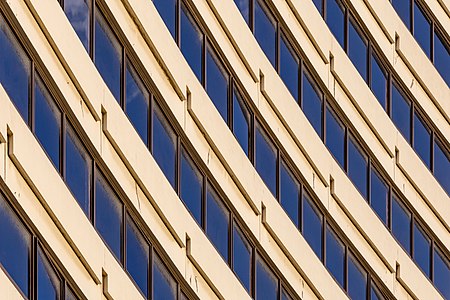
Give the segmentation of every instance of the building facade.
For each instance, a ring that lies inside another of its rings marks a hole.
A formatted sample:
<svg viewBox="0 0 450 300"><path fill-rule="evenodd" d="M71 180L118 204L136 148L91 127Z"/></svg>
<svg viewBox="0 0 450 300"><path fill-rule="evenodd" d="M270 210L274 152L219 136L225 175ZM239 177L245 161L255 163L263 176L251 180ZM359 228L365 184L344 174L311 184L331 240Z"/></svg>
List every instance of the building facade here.
<svg viewBox="0 0 450 300"><path fill-rule="evenodd" d="M245 299L268 300L309 299L450 299L450 2L442 0L2 0L0 8L0 299Z"/></svg>

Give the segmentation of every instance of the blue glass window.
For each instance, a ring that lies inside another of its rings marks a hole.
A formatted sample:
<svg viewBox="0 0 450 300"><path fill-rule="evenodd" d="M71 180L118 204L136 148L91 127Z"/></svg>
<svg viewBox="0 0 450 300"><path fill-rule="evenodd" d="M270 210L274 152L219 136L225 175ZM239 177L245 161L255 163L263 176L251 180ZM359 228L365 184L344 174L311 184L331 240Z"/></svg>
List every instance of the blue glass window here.
<svg viewBox="0 0 450 300"><path fill-rule="evenodd" d="M146 298L148 298L148 286L149 264L149 246L129 215L127 215L126 230L126 269L133 279L134 281Z"/></svg>
<svg viewBox="0 0 450 300"><path fill-rule="evenodd" d="M298 101L299 94L298 90L299 82L299 61L293 50L291 48L285 36L282 33L281 37L280 50L280 58L279 73L281 78L285 84L296 101Z"/></svg>
<svg viewBox="0 0 450 300"><path fill-rule="evenodd" d="M290 297L286 290L283 289L282 292L282 298L280 299L285 300L290 300L293 298L291 297Z"/></svg>
<svg viewBox="0 0 450 300"><path fill-rule="evenodd" d="M435 285L445 299L450 299L450 287L448 279L450 278L450 264L448 260L437 247L434 250L434 269L433 267L434 277L433 275Z"/></svg>
<svg viewBox="0 0 450 300"><path fill-rule="evenodd" d="M324 0L313 0L314 5L315 5L318 10L321 15L323 10L323 5L322 1Z"/></svg>
<svg viewBox="0 0 450 300"><path fill-rule="evenodd" d="M430 132L422 120L422 118L417 115L417 111L414 114L414 144L413 146L416 151L423 161L428 168L432 167L430 164L431 156L431 134Z"/></svg>
<svg viewBox="0 0 450 300"><path fill-rule="evenodd" d="M202 81L202 64L203 42L203 35L197 27L186 8L182 4L181 15L181 26L180 47L183 54L189 65L199 80Z"/></svg>
<svg viewBox="0 0 450 300"><path fill-rule="evenodd" d="M327 225L326 232L326 255L325 264L327 268L339 284L344 288L345 266L345 247L344 245L330 227L331 226Z"/></svg>
<svg viewBox="0 0 450 300"><path fill-rule="evenodd" d="M229 119L227 118L228 114L227 112L228 108L228 84L229 80L228 76L223 68L218 61L210 48L209 47L207 51L206 66L206 90L213 103L225 122Z"/></svg>
<svg viewBox="0 0 450 300"><path fill-rule="evenodd" d="M414 223L414 236L413 240L414 240L413 256L414 260L419 266L421 270L425 273L427 277L430 277L431 273L430 274L431 252L431 241L425 233L421 229L418 224Z"/></svg>
<svg viewBox="0 0 450 300"><path fill-rule="evenodd" d="M368 74L367 71L368 49L367 42L366 38L362 35L352 19L349 23L349 27L348 55L350 59L363 78L366 79Z"/></svg>
<svg viewBox="0 0 450 300"><path fill-rule="evenodd" d="M339 0L327 0L326 15L326 21L331 31L342 47L344 49L344 43L345 21L345 10L343 6Z"/></svg>
<svg viewBox="0 0 450 300"><path fill-rule="evenodd" d="M252 0L234 0L234 1L242 15L245 20L247 24L250 24L250 1Z"/></svg>
<svg viewBox="0 0 450 300"><path fill-rule="evenodd" d="M309 195L305 191L303 194L303 205L302 210L303 216L302 231L303 235L308 243L321 261L322 259L322 247L323 217L312 202Z"/></svg>
<svg viewBox="0 0 450 300"><path fill-rule="evenodd" d="M369 299L374 300L383 300L385 299L383 295L382 295L377 287L372 284L374 283L372 283L370 295L372 297Z"/></svg>
<svg viewBox="0 0 450 300"><path fill-rule="evenodd" d="M363 269L355 258L351 254L348 259L348 281L347 292L351 299L357 300L362 299L366 299L367 291L367 272Z"/></svg>
<svg viewBox="0 0 450 300"><path fill-rule="evenodd" d="M278 296L278 280L271 270L262 259L258 257L256 261L256 293L255 300L276 300Z"/></svg>
<svg viewBox="0 0 450 300"><path fill-rule="evenodd" d="M316 88L314 84L308 75L304 71L302 77L302 108L307 118L317 133L321 137L322 135L322 95Z"/></svg>
<svg viewBox="0 0 450 300"><path fill-rule="evenodd" d="M153 0L155 6L163 20L166 26L169 30L174 39L176 35L176 10L177 0Z"/></svg>
<svg viewBox="0 0 450 300"><path fill-rule="evenodd" d="M449 153L437 139L435 139L434 148L434 174L440 184L450 196L450 158Z"/></svg>
<svg viewBox="0 0 450 300"><path fill-rule="evenodd" d="M414 0L414 37L428 57L431 57L431 25L421 8L417 4Z"/></svg>
<svg viewBox="0 0 450 300"><path fill-rule="evenodd" d="M297 228L299 227L299 219L300 189L300 185L290 171L283 161L281 165L280 178L280 199L281 205L284 209Z"/></svg>
<svg viewBox="0 0 450 300"><path fill-rule="evenodd" d="M394 123L405 138L408 142L410 139L410 129L411 109L411 105L409 100L405 99L399 91L395 85L392 85L392 108L391 117Z"/></svg>
<svg viewBox="0 0 450 300"><path fill-rule="evenodd" d="M235 222L233 225L233 261L232 265L235 273L241 282L248 292L250 292L251 284L251 269L252 253L252 249L247 240L241 231Z"/></svg>
<svg viewBox="0 0 450 300"><path fill-rule="evenodd" d="M335 115L332 111L330 107L327 106L326 113L326 145L329 150L340 165L343 168L345 163L344 157L345 153L345 128L340 121Z"/></svg>
<svg viewBox="0 0 450 300"><path fill-rule="evenodd" d="M251 117L250 114L239 93L235 88L233 94L233 132L236 138L247 156L249 155L249 145Z"/></svg>
<svg viewBox="0 0 450 300"><path fill-rule="evenodd" d="M389 189L387 185L384 181L372 167L371 172L371 181L370 200L370 204L373 209L385 225L387 225L388 216L388 209Z"/></svg>
<svg viewBox="0 0 450 300"><path fill-rule="evenodd" d="M411 243L410 244L411 221L411 213L404 208L402 204L400 204L395 195L392 198L392 232L397 240L403 247L407 253L410 253L410 249Z"/></svg>
<svg viewBox="0 0 450 300"><path fill-rule="evenodd" d="M90 30L90 20L89 5L88 0L64 0L64 11L67 17L85 48L85 49L89 51Z"/></svg>
<svg viewBox="0 0 450 300"><path fill-rule="evenodd" d="M450 54L449 45L445 43L443 39L440 34L435 31L434 34L434 64L440 74L449 87L450 85L450 68L447 66L450 66Z"/></svg>
<svg viewBox="0 0 450 300"><path fill-rule="evenodd" d="M256 130L255 147L255 166L257 171L273 195L276 195L276 184L277 162L277 151L270 141L261 127L257 126Z"/></svg>
<svg viewBox="0 0 450 300"><path fill-rule="evenodd" d="M106 21L97 8L96 10L95 27L95 42L94 61L98 70L106 84L117 101L120 102L121 82L122 49L116 37L110 28Z"/></svg>
<svg viewBox="0 0 450 300"><path fill-rule="evenodd" d="M200 226L202 223L202 195L203 177L195 166L192 162L185 150L183 148L181 158L181 177L180 192L181 198L192 215Z"/></svg>
<svg viewBox="0 0 450 300"><path fill-rule="evenodd" d="M266 9L262 5L260 0L255 0L255 6L254 35L257 41L271 63L275 68L276 64L276 23L272 16L270 16Z"/></svg>
<svg viewBox="0 0 450 300"><path fill-rule="evenodd" d="M37 76L35 92L35 133L39 141L55 166L59 171L60 167L60 153L61 127L62 117L59 109L40 78Z"/></svg>
<svg viewBox="0 0 450 300"><path fill-rule="evenodd" d="M397 13L403 21L409 30L410 24L410 0L391 0L393 6Z"/></svg>
<svg viewBox="0 0 450 300"><path fill-rule="evenodd" d="M55 299L60 299L61 282L55 272L39 247L37 258L37 300Z"/></svg>
<svg viewBox="0 0 450 300"><path fill-rule="evenodd" d="M96 172L95 197L95 225L98 231L117 259L121 260L122 256L121 246L122 236L123 205L118 198L112 189L97 169Z"/></svg>
<svg viewBox="0 0 450 300"><path fill-rule="evenodd" d="M353 138L350 138L348 144L348 175L351 180L366 200L367 198L367 186L368 182L367 178L368 174L368 158L366 154L360 149L358 145Z"/></svg>
<svg viewBox="0 0 450 300"><path fill-rule="evenodd" d="M371 88L374 94L382 107L386 110L387 106L387 77L386 73L377 59L374 54L372 54L371 61Z"/></svg>
<svg viewBox="0 0 450 300"><path fill-rule="evenodd" d="M162 261L157 254L154 254L153 273L153 300L177 300L177 283L167 269Z"/></svg>
<svg viewBox="0 0 450 300"><path fill-rule="evenodd" d="M219 198L217 194L210 185L208 185L207 198L207 216L206 233L218 251L227 263L228 261L229 230L230 214L228 210Z"/></svg>

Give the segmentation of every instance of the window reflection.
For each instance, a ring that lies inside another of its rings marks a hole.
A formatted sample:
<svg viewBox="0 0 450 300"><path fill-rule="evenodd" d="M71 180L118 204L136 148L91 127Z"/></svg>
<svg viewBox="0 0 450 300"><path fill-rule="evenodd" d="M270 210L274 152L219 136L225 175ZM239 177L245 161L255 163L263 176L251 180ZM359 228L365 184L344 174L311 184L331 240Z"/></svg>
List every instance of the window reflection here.
<svg viewBox="0 0 450 300"><path fill-rule="evenodd" d="M197 77L199 81L202 81L202 61L203 35L197 27L195 23L192 19L187 9L182 4L181 15L181 25L180 48L189 65Z"/></svg>
<svg viewBox="0 0 450 300"><path fill-rule="evenodd" d="M256 295L255 299L260 300L276 300L278 296L278 280L263 260L259 257L256 262Z"/></svg>
<svg viewBox="0 0 450 300"><path fill-rule="evenodd" d="M255 8L254 35L260 46L273 66L276 67L276 49L276 23L272 16L270 16L266 9L263 6L260 0L254 0Z"/></svg>
<svg viewBox="0 0 450 300"><path fill-rule="evenodd" d="M192 215L197 222L201 226L202 224L202 192L203 180L202 176L198 170L192 162L185 150L183 148L181 159L181 179L180 192L181 198Z"/></svg>
<svg viewBox="0 0 450 300"><path fill-rule="evenodd" d="M89 47L90 35L89 31L90 25L90 18L89 5L88 0L64 0L64 11L68 19L78 36L86 50L89 51Z"/></svg>
<svg viewBox="0 0 450 300"><path fill-rule="evenodd" d="M326 256L325 263L327 268L339 284L344 288L344 281L345 251L345 247L340 240L332 230L329 226L327 226L326 233Z"/></svg>
<svg viewBox="0 0 450 300"><path fill-rule="evenodd" d="M255 167L257 171L267 186L274 196L276 196L276 183L277 161L277 151L270 141L261 127L257 126L256 130L255 147Z"/></svg>
<svg viewBox="0 0 450 300"><path fill-rule="evenodd" d="M149 259L149 246L129 215L127 215L126 238L126 269L133 279L139 288L146 298L148 297L148 289Z"/></svg>
<svg viewBox="0 0 450 300"><path fill-rule="evenodd" d="M226 262L228 262L228 249L229 241L228 243L229 231L230 213L219 198L217 194L210 185L208 185L207 198L207 216L206 233L209 238Z"/></svg>
<svg viewBox="0 0 450 300"><path fill-rule="evenodd" d="M39 300L56 299L54 300L60 299L61 282L40 248L39 247L37 258L37 299Z"/></svg>
<svg viewBox="0 0 450 300"><path fill-rule="evenodd" d="M168 271L161 259L156 253L154 257L153 270L153 300L177 300L177 284L173 277Z"/></svg>

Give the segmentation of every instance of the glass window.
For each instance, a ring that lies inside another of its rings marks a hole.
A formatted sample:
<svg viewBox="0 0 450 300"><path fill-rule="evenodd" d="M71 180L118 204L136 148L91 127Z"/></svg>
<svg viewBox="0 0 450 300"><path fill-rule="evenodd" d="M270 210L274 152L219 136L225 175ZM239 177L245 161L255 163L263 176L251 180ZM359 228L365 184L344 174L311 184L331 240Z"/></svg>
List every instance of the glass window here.
<svg viewBox="0 0 450 300"><path fill-rule="evenodd" d="M349 177L353 183L366 200L367 198L367 186L368 182L367 178L368 174L368 158L366 154L361 150L355 140L350 136L348 146L348 173Z"/></svg>
<svg viewBox="0 0 450 300"><path fill-rule="evenodd" d="M315 5L318 10L321 15L322 13L323 8L323 4L322 1L324 0L313 0L314 5Z"/></svg>
<svg viewBox="0 0 450 300"><path fill-rule="evenodd" d="M251 284L251 269L252 253L252 249L247 240L241 231L235 222L233 225L233 269L235 273L241 282L248 292L250 292Z"/></svg>
<svg viewBox="0 0 450 300"><path fill-rule="evenodd" d="M255 166L257 171L273 195L276 195L276 184L277 162L277 151L259 125L256 129L255 162Z"/></svg>
<svg viewBox="0 0 450 300"><path fill-rule="evenodd" d="M414 37L428 57L431 57L431 25L421 8L417 4L414 0Z"/></svg>
<svg viewBox="0 0 450 300"><path fill-rule="evenodd" d="M35 133L39 141L55 166L59 171L60 167L60 153L61 127L62 117L59 109L40 78L37 76L35 91Z"/></svg>
<svg viewBox="0 0 450 300"><path fill-rule="evenodd" d="M165 24L169 30L174 39L176 35L176 12L177 0L153 0L154 4L163 20Z"/></svg>
<svg viewBox="0 0 450 300"><path fill-rule="evenodd" d="M181 29L180 46L182 53L187 61L189 65L199 80L202 81L202 64L203 42L203 35L197 27L186 8L182 4L181 17Z"/></svg>
<svg viewBox="0 0 450 300"><path fill-rule="evenodd" d="M207 200L207 216L206 233L218 251L227 263L228 261L229 230L230 214L228 210L219 198L217 194L208 183Z"/></svg>
<svg viewBox="0 0 450 300"><path fill-rule="evenodd" d="M449 87L450 85L450 68L447 67L450 66L450 54L449 45L444 42L444 40L436 30L434 33L434 63L438 71Z"/></svg>
<svg viewBox="0 0 450 300"><path fill-rule="evenodd" d="M320 138L322 135L322 94L316 89L315 85L307 74L304 71L302 77L302 108L307 118L319 136Z"/></svg>
<svg viewBox="0 0 450 300"><path fill-rule="evenodd" d="M283 161L281 165L280 180L280 199L281 205L284 209L297 228L299 228L299 217L300 189L300 185Z"/></svg>
<svg viewBox="0 0 450 300"><path fill-rule="evenodd" d="M127 215L126 230L126 269L133 279L134 281L146 298L148 298L149 253L149 246L129 215Z"/></svg>
<svg viewBox="0 0 450 300"><path fill-rule="evenodd" d="M262 259L258 257L256 263L256 293L255 300L276 300L278 296L278 280L271 270Z"/></svg>
<svg viewBox="0 0 450 300"><path fill-rule="evenodd" d="M83 44L85 49L89 51L90 30L90 23L89 0L64 0L64 11L69 21Z"/></svg>
<svg viewBox="0 0 450 300"><path fill-rule="evenodd" d="M322 234L323 218L321 213L317 210L315 206L312 202L310 197L305 191L303 194L303 205L302 210L303 216L302 231L303 235L308 243L319 258L322 261Z"/></svg>
<svg viewBox="0 0 450 300"><path fill-rule="evenodd" d="M389 188L382 178L378 174L372 167L371 172L371 176L370 204L373 209L385 225L388 225L388 216L387 218L388 212L388 206Z"/></svg>
<svg viewBox="0 0 450 300"><path fill-rule="evenodd" d="M410 116L411 105L409 100L405 99L403 95L399 91L395 85L392 85L392 106L391 117L394 123L405 138L408 142L410 139L410 122L411 114Z"/></svg>
<svg viewBox="0 0 450 300"><path fill-rule="evenodd" d="M92 159L86 151L84 147L79 140L74 130L67 121L65 156L66 161L65 168L65 180L75 198L87 216L90 216L90 196L92 165Z"/></svg>
<svg viewBox="0 0 450 300"><path fill-rule="evenodd" d="M403 21L408 28L409 30L410 22L410 0L391 0L393 6L397 13Z"/></svg>
<svg viewBox="0 0 450 300"><path fill-rule="evenodd" d="M153 123L152 146L153 147L152 152L153 156L166 177L174 188L175 188L177 145L177 138L171 127L155 102L154 101L152 119Z"/></svg>
<svg viewBox="0 0 450 300"><path fill-rule="evenodd" d="M159 256L155 252L154 256L153 271L153 300L177 300L177 283L167 269L162 261Z"/></svg>
<svg viewBox="0 0 450 300"><path fill-rule="evenodd" d="M78 300L78 298L70 287L66 284L65 295L65 300Z"/></svg>
<svg viewBox="0 0 450 300"><path fill-rule="evenodd" d="M432 167L430 164L431 154L431 134L430 132L422 120L422 118L417 115L417 111L414 114L414 144L413 146L419 156L423 161L428 168Z"/></svg>
<svg viewBox="0 0 450 300"><path fill-rule="evenodd" d="M37 261L37 299L39 300L56 299L60 299L61 282L60 280L51 266L51 265L44 255L42 251L39 246L38 250Z"/></svg>
<svg viewBox="0 0 450 300"><path fill-rule="evenodd" d="M434 174L440 184L450 196L450 156L448 151L446 151L442 144L435 138L434 151Z"/></svg>
<svg viewBox="0 0 450 300"><path fill-rule="evenodd" d="M279 73L281 78L285 84L296 101L298 101L299 91L298 93L299 79L299 61L293 50L291 48L284 34L281 35L280 52L280 60Z"/></svg>
<svg viewBox="0 0 450 300"><path fill-rule="evenodd" d="M439 249L435 247L434 252L434 269L433 267L434 274L433 279L434 283L437 288L444 297L446 299L450 299L450 287L448 279L450 278L450 264L448 260Z"/></svg>
<svg viewBox="0 0 450 300"><path fill-rule="evenodd" d="M95 30L95 44L94 59L96 67L115 98L119 103L121 98L120 94L121 90L121 76L122 54L122 48L117 39L104 18L101 14L99 9L96 7Z"/></svg>
<svg viewBox="0 0 450 300"><path fill-rule="evenodd" d="M413 253L414 259L421 269L429 278L431 274L430 272L431 254L431 241L428 237L422 230L416 222L414 222L414 248Z"/></svg>
<svg viewBox="0 0 450 300"><path fill-rule="evenodd" d="M234 0L234 1L242 15L245 20L247 24L250 24L250 1L252 0Z"/></svg>
<svg viewBox="0 0 450 300"><path fill-rule="evenodd" d="M377 59L374 54L372 54L371 61L371 88L374 94L385 111L387 107L387 77L386 73Z"/></svg>
<svg viewBox="0 0 450 300"><path fill-rule="evenodd" d="M361 76L365 79L367 79L367 68L368 50L367 41L365 37L360 33L359 29L355 23L354 20L350 19L349 26L348 56L359 72Z"/></svg>
<svg viewBox="0 0 450 300"><path fill-rule="evenodd" d="M127 115L134 127L137 132L146 145L148 145L149 109L149 101L150 97L149 93L143 84L141 80L130 63L126 63L126 88L125 111Z"/></svg>
<svg viewBox="0 0 450 300"><path fill-rule="evenodd" d="M95 198L95 225L98 231L115 256L121 261L122 255L121 247L122 235L123 206L122 204L112 189L106 181L98 169L96 171Z"/></svg>
<svg viewBox="0 0 450 300"><path fill-rule="evenodd" d="M327 0L326 15L326 21L331 31L342 47L344 49L345 15L345 10L343 6L339 0Z"/></svg>
<svg viewBox="0 0 450 300"><path fill-rule="evenodd" d="M24 120L28 123L29 117L28 92L31 70L31 62L27 55L26 55L4 19L0 16L0 78L0 82Z"/></svg>
<svg viewBox="0 0 450 300"><path fill-rule="evenodd" d="M180 192L181 198L192 215L200 226L202 223L202 195L203 177L195 166L192 162L185 150L183 148L182 152L181 163L181 177Z"/></svg>
<svg viewBox="0 0 450 300"><path fill-rule="evenodd" d="M335 115L332 111L330 107L327 106L326 113L326 145L329 150L340 165L342 167L344 167L345 162L344 158L345 154L345 128L340 121Z"/></svg>
<svg viewBox="0 0 450 300"><path fill-rule="evenodd" d="M282 292L282 298L280 299L285 300L291 300L292 298L292 296L291 298L285 289L283 289Z"/></svg>
<svg viewBox="0 0 450 300"><path fill-rule="evenodd" d="M372 283L371 288L370 297L371 295L370 300L382 300L386 299L384 297L376 286Z"/></svg>
<svg viewBox="0 0 450 300"><path fill-rule="evenodd" d="M227 122L228 118L228 84L229 80L228 76L222 66L217 59L215 55L210 51L212 51L209 47L207 51L206 74L206 90L214 105L219 112L223 119Z"/></svg>
<svg viewBox="0 0 450 300"><path fill-rule="evenodd" d="M254 31L254 35L257 41L271 63L275 68L276 64L276 22L263 6L260 0L255 0L255 10Z"/></svg>
<svg viewBox="0 0 450 300"><path fill-rule="evenodd" d="M9 206L4 198L0 195L0 242L0 262L5 270L24 294L29 298L29 271L31 247L31 235L26 229Z"/></svg>
<svg viewBox="0 0 450 300"><path fill-rule="evenodd" d="M339 284L344 288L344 279L345 273L344 275L345 259L345 246L336 235L330 227L331 226L327 225L326 234L326 256L325 263L327 268Z"/></svg>
<svg viewBox="0 0 450 300"><path fill-rule="evenodd" d="M250 130L251 118L250 114L239 93L235 88L233 94L233 132L236 138L247 156L249 155L249 146Z"/></svg>
<svg viewBox="0 0 450 300"><path fill-rule="evenodd" d="M367 272L362 268L357 260L351 254L348 259L348 275L347 292L351 299L358 300L366 299L367 291Z"/></svg>
<svg viewBox="0 0 450 300"><path fill-rule="evenodd" d="M392 201L392 232L399 243L403 246L407 253L410 253L410 246L411 218L411 213L404 208L402 204L398 201L396 196L393 194Z"/></svg>

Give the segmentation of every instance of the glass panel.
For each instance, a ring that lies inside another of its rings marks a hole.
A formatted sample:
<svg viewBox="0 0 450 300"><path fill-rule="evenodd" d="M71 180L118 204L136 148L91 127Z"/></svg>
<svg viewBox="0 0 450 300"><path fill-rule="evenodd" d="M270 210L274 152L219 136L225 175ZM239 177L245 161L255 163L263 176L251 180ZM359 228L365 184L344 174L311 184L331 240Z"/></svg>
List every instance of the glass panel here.
<svg viewBox="0 0 450 300"><path fill-rule="evenodd" d="M247 240L235 223L233 225L233 269L235 273L241 282L248 292L250 292L251 282L251 263L252 249Z"/></svg>
<svg viewBox="0 0 450 300"><path fill-rule="evenodd" d="M201 227L202 221L202 195L203 177L195 166L192 162L183 148L182 152L181 163L181 177L180 192L181 198L192 215Z"/></svg>
<svg viewBox="0 0 450 300"><path fill-rule="evenodd" d="M61 282L48 261L42 252L40 247L38 251L37 266L37 299L48 300L52 299L56 300L61 298L60 297Z"/></svg>
<svg viewBox="0 0 450 300"><path fill-rule="evenodd" d="M450 265L448 260L437 247L434 250L434 274L433 279L434 277L434 283L437 288L444 297L446 299L450 299L450 287L449 283L450 273Z"/></svg>
<svg viewBox="0 0 450 300"><path fill-rule="evenodd" d="M371 68L372 66L371 73L372 77L371 88L374 94L385 111L387 107L387 76L384 70L381 65L376 58L374 54L372 54L371 61Z"/></svg>
<svg viewBox="0 0 450 300"><path fill-rule="evenodd" d="M391 117L394 123L405 138L408 142L410 139L410 108L411 110L410 102L406 99L403 96L399 91L395 85L392 85L392 108Z"/></svg>
<svg viewBox="0 0 450 300"><path fill-rule="evenodd" d="M326 258L325 262L327 268L339 284L344 288L344 277L345 255L345 247L329 226L327 224L326 237Z"/></svg>
<svg viewBox="0 0 450 300"><path fill-rule="evenodd" d="M0 262L5 270L25 295L29 298L29 272L31 245L31 235L26 229L9 206L4 198L0 195L0 242Z"/></svg>
<svg viewBox="0 0 450 300"><path fill-rule="evenodd" d="M383 295L379 292L379 289L375 286L374 286L372 282L371 292L371 296L370 300L383 300L385 299Z"/></svg>
<svg viewBox="0 0 450 300"><path fill-rule="evenodd" d="M359 29L352 19L349 24L349 32L348 51L348 55L350 59L357 69L362 77L367 81L367 61L368 57L367 40L360 34Z"/></svg>
<svg viewBox="0 0 450 300"><path fill-rule="evenodd" d="M392 200L392 232L399 243L403 246L407 253L410 253L410 244L411 220L411 216L410 212L405 209L402 204L399 203L395 195L393 195Z"/></svg>
<svg viewBox="0 0 450 300"><path fill-rule="evenodd" d="M202 64L203 42L203 34L199 30L190 15L186 8L182 4L181 21L181 26L180 47L183 54L189 65L199 80L202 81Z"/></svg>
<svg viewBox="0 0 450 300"><path fill-rule="evenodd" d="M207 216L206 233L218 251L227 263L228 261L229 230L230 214L228 210L222 203L217 194L208 183L207 200Z"/></svg>
<svg viewBox="0 0 450 300"><path fill-rule="evenodd" d="M90 25L90 16L88 0L64 0L64 10L67 17L84 46L89 52L89 45L90 35L89 31Z"/></svg>
<svg viewBox="0 0 450 300"><path fill-rule="evenodd" d="M425 53L428 57L431 57L431 25L427 18L424 14L421 8L418 7L416 1L414 1L414 36L416 40L422 48Z"/></svg>
<svg viewBox="0 0 450 300"><path fill-rule="evenodd" d="M382 178L378 174L372 167L371 172L371 181L370 202L371 206L378 216L382 221L386 225L388 225L387 221L388 219L387 214L388 216L388 206L389 188Z"/></svg>
<svg viewBox="0 0 450 300"><path fill-rule="evenodd" d="M428 168L431 168L430 162L431 156L431 133L416 112L414 114L414 148L419 156L423 161Z"/></svg>
<svg viewBox="0 0 450 300"><path fill-rule="evenodd" d="M58 171L60 168L60 155L61 117L62 119L61 113L47 89L44 85L41 79L37 76L35 91L35 133L39 141L55 166Z"/></svg>
<svg viewBox="0 0 450 300"><path fill-rule="evenodd" d="M104 18L101 14L99 9L96 7L95 30L95 45L94 58L95 64L104 81L118 102L120 102L121 82L122 51L122 48L117 39Z"/></svg>
<svg viewBox="0 0 450 300"><path fill-rule="evenodd" d="M319 136L320 138L322 135L322 94L317 91L309 76L304 71L302 77L302 108L307 118Z"/></svg>
<svg viewBox="0 0 450 300"><path fill-rule="evenodd" d="M137 132L146 145L148 145L148 127L149 123L148 119L149 113L149 101L150 97L149 93L145 87L132 66L127 62L126 73L126 88L125 111L127 115L134 127Z"/></svg>
<svg viewBox="0 0 450 300"><path fill-rule="evenodd" d="M24 120L28 123L29 109L29 103L28 98L29 88L29 77L31 73L31 62L27 55L26 55L4 19L0 16L0 78L0 82Z"/></svg>
<svg viewBox="0 0 450 300"><path fill-rule="evenodd" d="M450 156L448 151L444 150L445 149L440 143L440 142L435 139L434 150L434 175L437 179L440 184L450 196Z"/></svg>
<svg viewBox="0 0 450 300"><path fill-rule="evenodd" d="M174 39L176 35L176 10L177 0L153 0L154 4L163 20L165 24L169 30Z"/></svg>
<svg viewBox="0 0 450 300"><path fill-rule="evenodd" d="M149 263L149 246L129 215L127 215L126 234L126 269L133 279L139 288L146 298L148 297L148 285Z"/></svg>
<svg viewBox="0 0 450 300"><path fill-rule="evenodd" d="M233 95L233 132L236 138L247 156L249 155L249 148L250 126L251 122L249 113L238 91L234 88Z"/></svg>
<svg viewBox="0 0 450 300"><path fill-rule="evenodd" d="M154 101L152 118L153 124L153 132L152 136L153 142L153 147L152 152L153 156L166 177L175 189L175 172L176 168L177 138L175 134L157 104Z"/></svg>
<svg viewBox="0 0 450 300"><path fill-rule="evenodd" d="M315 5L318 10L321 15L323 10L323 5L322 1L324 0L313 0L314 5Z"/></svg>
<svg viewBox="0 0 450 300"><path fill-rule="evenodd" d="M367 178L368 174L368 157L362 151L356 143L353 138L349 138L348 149L348 173L349 177L353 183L357 188L364 198L367 199L367 186L368 182Z"/></svg>
<svg viewBox="0 0 450 300"><path fill-rule="evenodd" d="M65 293L65 300L78 300L78 298L70 287L66 284Z"/></svg>
<svg viewBox="0 0 450 300"><path fill-rule="evenodd" d="M340 0L327 0L326 15L326 21L331 31L342 47L344 49L344 39L345 19L345 15L344 8L340 2Z"/></svg>
<svg viewBox="0 0 450 300"><path fill-rule="evenodd" d="M329 150L340 165L343 168L345 163L344 157L345 153L345 128L334 114L331 109L331 108L327 106L326 113L326 145Z"/></svg>
<svg viewBox="0 0 450 300"><path fill-rule="evenodd" d="M280 52L280 60L279 73L281 78L285 84L296 101L298 101L299 91L298 93L299 79L299 61L290 46L284 35L281 35Z"/></svg>
<svg viewBox="0 0 450 300"><path fill-rule="evenodd" d="M363 269L355 258L350 254L348 261L348 283L347 292L351 299L359 300L366 299L367 291L367 272Z"/></svg>
<svg viewBox="0 0 450 300"><path fill-rule="evenodd" d="M297 228L299 228L299 207L300 185L287 167L283 161L281 165L280 180L280 199L281 205L284 209Z"/></svg>
<svg viewBox="0 0 450 300"><path fill-rule="evenodd" d="M408 0L391 0L393 6L397 13L403 21L408 28L409 30L410 24L410 1Z"/></svg>
<svg viewBox="0 0 450 300"><path fill-rule="evenodd" d="M234 0L234 1L242 15L245 20L247 24L250 24L250 0Z"/></svg>
<svg viewBox="0 0 450 300"><path fill-rule="evenodd" d="M322 261L322 234L323 218L321 213L317 210L315 206L311 201L309 196L305 191L303 194L303 205L302 209L303 215L302 233L308 243L319 258Z"/></svg>
<svg viewBox="0 0 450 300"><path fill-rule="evenodd" d="M211 53L212 50L208 48L207 52L206 81L206 90L214 105L219 112L223 119L227 122L228 99L228 76L223 68L220 64L217 59L213 53Z"/></svg>
<svg viewBox="0 0 450 300"><path fill-rule="evenodd" d="M278 280L269 267L265 263L261 258L258 258L256 264L256 295L255 300L276 300L278 296Z"/></svg>
<svg viewBox="0 0 450 300"><path fill-rule="evenodd" d="M177 300L177 283L164 265L164 264L157 254L155 253L154 257L153 272L153 300Z"/></svg>
<svg viewBox="0 0 450 300"><path fill-rule="evenodd" d="M255 6L254 35L257 41L271 63L275 68L276 64L276 27L276 23L272 16L269 15L263 7L259 0L255 0Z"/></svg>
<svg viewBox="0 0 450 300"><path fill-rule="evenodd" d="M65 180L75 198L87 216L89 217L90 213L90 196L92 165L92 160L79 140L75 132L67 121L66 142L66 153L65 160L66 158L65 173Z"/></svg>
<svg viewBox="0 0 450 300"><path fill-rule="evenodd" d="M450 54L449 45L445 43L443 38L435 30L434 37L434 64L440 74L449 87L450 85L450 68L447 66L450 66Z"/></svg>
<svg viewBox="0 0 450 300"><path fill-rule="evenodd" d="M416 223L414 223L414 252L413 250L414 255L414 259L421 269L426 275L428 278L432 274L430 273L431 241Z"/></svg>
<svg viewBox="0 0 450 300"><path fill-rule="evenodd" d="M259 125L256 129L255 162L255 166L257 171L271 192L276 196L276 184L277 162L277 151Z"/></svg>
<svg viewBox="0 0 450 300"><path fill-rule="evenodd" d="M96 170L95 199L95 225L98 231L115 256L121 261L122 253L121 249L122 231L122 221L123 205L107 182L105 180L99 170Z"/></svg>

